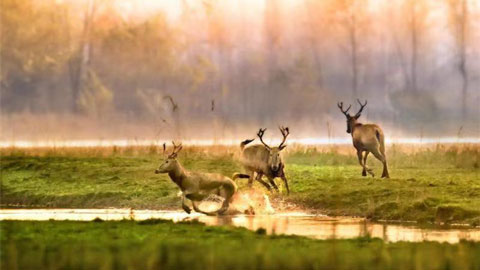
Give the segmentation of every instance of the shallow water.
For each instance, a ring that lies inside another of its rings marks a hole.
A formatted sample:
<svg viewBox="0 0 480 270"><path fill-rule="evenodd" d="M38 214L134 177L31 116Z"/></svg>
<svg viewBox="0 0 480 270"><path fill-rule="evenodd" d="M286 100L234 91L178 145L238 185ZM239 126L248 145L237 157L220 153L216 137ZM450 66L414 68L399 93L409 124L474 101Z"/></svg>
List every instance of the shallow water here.
<svg viewBox="0 0 480 270"><path fill-rule="evenodd" d="M128 219L143 220L153 218L167 219L175 222L193 220L197 220L211 226L227 225L255 230L264 228L268 234L277 234L298 235L321 239L343 239L367 236L380 238L388 242L407 241L415 242L424 241L431 241L456 243L462 240L480 241L480 228L429 229L419 228L415 226L392 224L374 223L358 218L336 218L320 215L311 215L300 212L286 212L269 215L242 215L215 217L207 216L196 213L188 214L181 211L112 209L0 209L0 220L73 220L88 221L98 218L105 220L117 220Z"/></svg>

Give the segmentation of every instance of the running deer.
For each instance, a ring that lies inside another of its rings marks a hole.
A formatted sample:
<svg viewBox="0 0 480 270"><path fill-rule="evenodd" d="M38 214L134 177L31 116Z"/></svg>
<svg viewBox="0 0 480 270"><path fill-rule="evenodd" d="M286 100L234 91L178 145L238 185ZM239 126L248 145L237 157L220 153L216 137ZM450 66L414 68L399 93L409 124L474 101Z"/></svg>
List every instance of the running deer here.
<svg viewBox="0 0 480 270"><path fill-rule="evenodd" d="M361 113L367 104L367 100L363 105L357 98L357 101L361 107L359 111L352 117L348 112L351 107L351 104L345 111L343 108L343 102L339 102L337 106L347 118L347 130L346 132L351 134L354 147L356 148L359 162L362 167L363 167L362 176L366 176L368 171L374 178L373 170L367 167L367 157L370 152L379 160L383 163L383 169L382 178L389 178L389 174L387 166L387 162L385 153L384 138L384 134L381 128L375 124L362 124L357 121L361 115ZM362 155L364 151L366 155Z"/></svg>
<svg viewBox="0 0 480 270"><path fill-rule="evenodd" d="M256 145L245 147L248 144L255 140L253 139L243 141L240 145L242 152L242 157L241 162L248 174L240 174L238 173L234 174L233 179L240 178L248 178L249 186L252 186L255 172L257 175L255 180L262 184L270 191L272 187L278 191L278 187L273 180L279 176L283 181L288 195L289 193L289 188L287 179L284 170L284 164L280 152L286 147L285 142L289 133L288 127L278 127L283 136L283 140L278 147L271 147L263 141L263 136L266 130L267 129L260 129L257 134L260 140L263 145ZM268 179L270 184L269 184L261 179L264 174Z"/></svg>
<svg viewBox="0 0 480 270"><path fill-rule="evenodd" d="M191 209L186 205L186 199L190 200L195 211L201 213L208 215L213 215L222 214L227 211L233 196L237 189L236 183L229 178L219 174L202 173L196 172L191 172L184 169L177 159L178 152L182 149L182 145L176 145L172 142L174 147L173 151L155 171L156 174L167 173L171 179L182 191L182 207L186 213L190 213ZM198 203L213 194L225 198L222 207L216 211L210 212L199 210Z"/></svg>

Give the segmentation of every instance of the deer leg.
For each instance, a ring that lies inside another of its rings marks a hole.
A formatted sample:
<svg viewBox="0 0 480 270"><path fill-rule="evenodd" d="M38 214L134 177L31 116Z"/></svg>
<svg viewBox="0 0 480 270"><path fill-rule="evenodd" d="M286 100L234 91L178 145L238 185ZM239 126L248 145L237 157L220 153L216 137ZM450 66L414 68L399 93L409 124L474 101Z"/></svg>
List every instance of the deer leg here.
<svg viewBox="0 0 480 270"><path fill-rule="evenodd" d="M370 152L369 151L365 151L365 154L363 160L364 167L364 171L362 172L362 176L366 176L366 172L367 172L373 177L375 176L372 169L370 169L367 165L367 158Z"/></svg>
<svg viewBox="0 0 480 270"><path fill-rule="evenodd" d="M378 148L376 150L375 148L373 152L372 150L372 154L379 160L383 163L383 167L382 178L389 178L389 175L387 166L387 162L385 157L383 153L380 152Z"/></svg>
<svg viewBox="0 0 480 270"><path fill-rule="evenodd" d="M249 176L248 182L248 186L251 188L253 185L254 175L254 171L248 171L247 173Z"/></svg>
<svg viewBox="0 0 480 270"><path fill-rule="evenodd" d="M278 193L279 191L279 189L274 180L274 178L268 177L269 182Z"/></svg>
<svg viewBox="0 0 480 270"><path fill-rule="evenodd" d="M385 161L383 164L384 166L382 174L382 177L389 178L390 178L389 175L388 169L387 160L385 152L385 148L383 142L382 143L380 147L380 151L384 158L384 162Z"/></svg>
<svg viewBox="0 0 480 270"><path fill-rule="evenodd" d="M191 210L186 203L186 197L185 193L183 193L182 198L182 207L185 212L189 214L191 213Z"/></svg>
<svg viewBox="0 0 480 270"><path fill-rule="evenodd" d="M289 190L288 181L285 175L283 174L281 177L281 178L283 181L285 185L287 191L287 195L289 194Z"/></svg>
<svg viewBox="0 0 480 270"><path fill-rule="evenodd" d="M223 187L222 187L220 188L219 189L219 196L223 197L224 199L224 201L221 208L217 211L219 213L217 214L222 214L226 212L228 209L232 198L235 192L228 191L230 190Z"/></svg>
<svg viewBox="0 0 480 270"><path fill-rule="evenodd" d="M364 166L362 159L363 159L362 155L364 153L360 150L357 150L357 155L359 162L359 163L362 167L363 168L362 171L362 176L366 176L366 171L365 164Z"/></svg>
<svg viewBox="0 0 480 270"><path fill-rule="evenodd" d="M198 201L192 201L192 204L195 211L199 213L202 213L209 216L215 216L217 215L218 211L213 212L209 212L203 211L200 209L199 209L198 205Z"/></svg>
<svg viewBox="0 0 480 270"><path fill-rule="evenodd" d="M256 178L256 182L257 181L266 187L269 191L271 190L271 186L266 182L262 180L263 175L262 173L258 173Z"/></svg>

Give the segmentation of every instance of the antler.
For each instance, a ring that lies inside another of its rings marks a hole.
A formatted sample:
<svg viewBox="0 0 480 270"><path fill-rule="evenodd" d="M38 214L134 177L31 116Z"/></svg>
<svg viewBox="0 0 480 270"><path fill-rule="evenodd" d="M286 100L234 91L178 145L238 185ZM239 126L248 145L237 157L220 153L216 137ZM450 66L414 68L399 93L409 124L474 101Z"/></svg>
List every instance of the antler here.
<svg viewBox="0 0 480 270"><path fill-rule="evenodd" d="M345 116L348 116L347 112L348 112L351 107L351 103L350 105L345 111L343 108L343 102L338 102L340 103L337 103L338 108L340 109Z"/></svg>
<svg viewBox="0 0 480 270"><path fill-rule="evenodd" d="M179 145L176 145L174 141L172 141L172 143L174 147L173 151L172 152L169 156L169 157L174 158L176 157L178 153L182 148L181 142Z"/></svg>
<svg viewBox="0 0 480 270"><path fill-rule="evenodd" d="M367 99L364 104L361 103L359 99L357 99L357 101L361 107L360 109L355 116L355 117L359 117L364 108L367 104Z"/></svg>
<svg viewBox="0 0 480 270"><path fill-rule="evenodd" d="M284 144L289 134L289 128L287 127L279 126L279 130L280 130L283 136L283 140L282 141L278 147L279 149L283 149L285 146Z"/></svg>
<svg viewBox="0 0 480 270"><path fill-rule="evenodd" d="M266 128L262 129L263 128L260 128L257 134L257 135L262 143L267 149L271 149L271 147L270 147L263 141L263 137L264 133L266 130Z"/></svg>

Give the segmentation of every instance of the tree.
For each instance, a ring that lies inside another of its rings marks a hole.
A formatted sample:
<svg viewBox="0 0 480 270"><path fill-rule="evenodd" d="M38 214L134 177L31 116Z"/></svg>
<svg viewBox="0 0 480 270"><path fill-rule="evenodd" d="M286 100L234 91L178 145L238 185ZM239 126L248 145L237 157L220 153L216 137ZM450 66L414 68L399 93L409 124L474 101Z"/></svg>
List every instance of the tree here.
<svg viewBox="0 0 480 270"><path fill-rule="evenodd" d="M428 9L424 0L409 0L406 2L408 15L408 19L409 17L408 27L410 34L410 46L411 50L410 59L410 80L411 84L409 88L411 92L417 92L418 88L418 79L417 75L418 69L418 60L420 45L420 36L422 36L422 32L426 25L426 19L428 15Z"/></svg>
<svg viewBox="0 0 480 270"><path fill-rule="evenodd" d="M461 110L462 120L465 120L466 116L467 108L467 97L469 76L467 66L467 48L468 26L468 0L447 0L448 7L449 21L449 25L455 40L455 54L457 59L457 63L456 65L462 77L462 84L461 88L462 98L462 105Z"/></svg>
<svg viewBox="0 0 480 270"><path fill-rule="evenodd" d="M62 74L62 68L68 56L68 52L61 22L61 17L50 5L54 3L45 3L41 4L30 0L1 0L0 5L0 12L1 44L0 48L1 70L0 80L1 88L1 108L8 111L23 110L43 111L49 108L49 96L53 90L48 85L53 83Z"/></svg>
<svg viewBox="0 0 480 270"><path fill-rule="evenodd" d="M359 32L367 26L366 15L364 17L366 1L364 0L343 0L339 1L334 1L338 14L337 13L339 23L345 27L347 34L347 41L350 52L351 81L352 99L354 100L359 98L358 92L359 70L359 37Z"/></svg>
<svg viewBox="0 0 480 270"><path fill-rule="evenodd" d="M88 76L91 52L91 33L93 30L93 21L96 9L97 8L95 0L88 0L85 10L83 20L83 28L79 44L69 61L69 73L71 85L72 97L72 108L74 113L77 113L81 111L79 106L80 98L80 94ZM70 34L70 29L67 30Z"/></svg>
<svg viewBox="0 0 480 270"><path fill-rule="evenodd" d="M320 2L316 1L309 0L305 0L304 3L305 7L307 30L307 41L310 47L315 65L316 71L316 81L317 87L323 90L323 80L322 73L323 65L318 48L319 41L321 37L321 27L325 24L326 20L320 18L324 16L316 16L321 10Z"/></svg>

